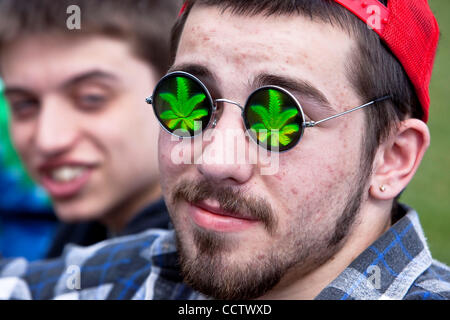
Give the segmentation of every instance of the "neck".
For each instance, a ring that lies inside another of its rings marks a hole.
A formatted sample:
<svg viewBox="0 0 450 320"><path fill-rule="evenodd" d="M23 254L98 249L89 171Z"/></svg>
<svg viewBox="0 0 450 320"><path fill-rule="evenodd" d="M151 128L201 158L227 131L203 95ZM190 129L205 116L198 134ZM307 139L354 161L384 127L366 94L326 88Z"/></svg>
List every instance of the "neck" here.
<svg viewBox="0 0 450 320"><path fill-rule="evenodd" d="M390 207L386 204L379 203L374 205L369 210L361 210L359 216L359 223L356 223L350 233L343 241L345 241L339 250L327 261L320 266L311 268L311 271L305 273L304 270L298 270L294 268L288 272L274 288L259 299L284 300L312 300L330 283L342 273L348 266L355 259L385 232L390 228Z"/></svg>
<svg viewBox="0 0 450 320"><path fill-rule="evenodd" d="M115 234L120 233L133 218L141 211L151 203L159 199L162 195L160 185L156 184L150 188L148 188L139 193L134 194L132 197L127 199L120 204L116 206L107 214L99 221L106 226L110 233Z"/></svg>

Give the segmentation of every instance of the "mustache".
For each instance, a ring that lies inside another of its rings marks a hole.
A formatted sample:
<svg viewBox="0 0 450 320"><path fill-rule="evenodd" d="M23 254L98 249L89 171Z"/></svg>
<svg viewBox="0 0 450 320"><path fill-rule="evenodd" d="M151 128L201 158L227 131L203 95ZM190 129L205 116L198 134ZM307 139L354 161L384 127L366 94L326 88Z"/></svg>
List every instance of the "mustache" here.
<svg viewBox="0 0 450 320"><path fill-rule="evenodd" d="M205 179L197 181L192 181L184 180L176 186L172 194L171 201L175 204L183 200L194 204L209 199L218 201L221 209L231 214L235 214L243 218L261 221L269 233L272 234L275 232L277 225L277 219L273 211L271 206L264 198L251 196L246 196L241 192L229 186L222 186Z"/></svg>

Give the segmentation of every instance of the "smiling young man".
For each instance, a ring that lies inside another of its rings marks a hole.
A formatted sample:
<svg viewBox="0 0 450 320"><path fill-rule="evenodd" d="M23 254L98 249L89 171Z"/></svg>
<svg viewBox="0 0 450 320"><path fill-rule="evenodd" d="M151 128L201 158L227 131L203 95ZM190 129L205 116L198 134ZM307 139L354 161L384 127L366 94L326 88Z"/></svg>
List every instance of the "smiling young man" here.
<svg viewBox="0 0 450 320"><path fill-rule="evenodd" d="M59 256L66 243L91 244L114 235L130 234L150 228L166 228L169 220L161 195L156 148L147 147L156 144L159 127L151 111L142 99L168 69L169 40L167 35L178 11L178 1L133 1L126 4L120 1L103 1L31 1L20 3L13 1L0 1L0 20L0 71L5 83L5 94L9 102L11 117L11 133L15 146L32 177L49 192L57 217L66 223L61 228L48 255ZM68 7L75 4L80 8L80 29L68 29L67 22L70 18Z"/></svg>
<svg viewBox="0 0 450 320"><path fill-rule="evenodd" d="M138 236L103 243L91 248L67 250L64 265L76 264L87 270L93 261L102 262L106 253L123 252L112 261L125 257L151 260L145 284L137 288L133 298L168 299L213 297L227 299L449 299L449 268L431 258L416 211L396 202L396 198L412 179L429 144L430 138L426 124L429 106L428 87L439 34L437 24L426 1L389 0L387 4L376 1L278 1L200 0L189 1L173 30L172 41L174 61L169 74L162 78L149 99L162 126L159 141L159 160L163 193L176 231L148 231ZM22 265L22 271L13 270L14 262L5 261L0 285L6 298L40 297L34 288L46 278L32 277L43 264ZM81 293L46 281L48 296L83 298L89 293L105 290L105 280L81 283ZM109 269L109 284L114 288L114 276L131 280L138 267ZM275 172L264 172L267 151L276 163ZM62 272L57 284L65 283L69 277ZM140 248L127 255L125 247ZM178 277L178 262L183 277Z"/></svg>

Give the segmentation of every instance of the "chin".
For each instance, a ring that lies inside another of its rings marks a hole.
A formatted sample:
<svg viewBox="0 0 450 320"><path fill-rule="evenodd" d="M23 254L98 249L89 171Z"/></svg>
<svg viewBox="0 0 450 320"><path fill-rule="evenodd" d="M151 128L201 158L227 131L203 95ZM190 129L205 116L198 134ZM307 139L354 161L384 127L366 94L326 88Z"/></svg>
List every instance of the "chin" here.
<svg viewBox="0 0 450 320"><path fill-rule="evenodd" d="M101 206L89 204L83 201L78 200L76 201L65 202L61 201L54 201L53 204L55 212L58 218L62 221L66 223L72 223L85 222L97 220L103 216L104 211Z"/></svg>

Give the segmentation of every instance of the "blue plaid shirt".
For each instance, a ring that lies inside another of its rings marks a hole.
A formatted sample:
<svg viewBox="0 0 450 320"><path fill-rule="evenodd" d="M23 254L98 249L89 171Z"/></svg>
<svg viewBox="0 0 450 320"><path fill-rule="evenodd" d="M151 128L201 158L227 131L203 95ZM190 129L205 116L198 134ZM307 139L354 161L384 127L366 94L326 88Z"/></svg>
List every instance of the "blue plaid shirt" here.
<svg viewBox="0 0 450 320"><path fill-rule="evenodd" d="M29 263L23 259L5 260L0 261L0 299L205 299L209 298L193 290L182 282L177 265L178 260L173 230L161 230L153 229L140 234L105 241L89 247L68 246L59 259ZM318 299L450 299L450 268L432 259L417 214L414 210L407 208L408 213L357 258L315 298Z"/></svg>

